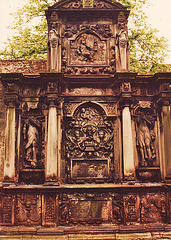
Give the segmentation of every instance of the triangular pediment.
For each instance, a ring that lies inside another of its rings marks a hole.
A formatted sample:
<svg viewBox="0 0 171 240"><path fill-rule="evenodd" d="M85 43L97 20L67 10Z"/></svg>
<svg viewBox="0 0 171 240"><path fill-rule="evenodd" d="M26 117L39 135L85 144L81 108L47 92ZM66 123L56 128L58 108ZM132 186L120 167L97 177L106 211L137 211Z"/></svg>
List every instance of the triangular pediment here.
<svg viewBox="0 0 171 240"><path fill-rule="evenodd" d="M109 0L63 0L55 4L48 9L53 10L64 10L87 9L91 9L108 10L112 9L115 10L127 10L127 8L121 4L117 2L113 2Z"/></svg>

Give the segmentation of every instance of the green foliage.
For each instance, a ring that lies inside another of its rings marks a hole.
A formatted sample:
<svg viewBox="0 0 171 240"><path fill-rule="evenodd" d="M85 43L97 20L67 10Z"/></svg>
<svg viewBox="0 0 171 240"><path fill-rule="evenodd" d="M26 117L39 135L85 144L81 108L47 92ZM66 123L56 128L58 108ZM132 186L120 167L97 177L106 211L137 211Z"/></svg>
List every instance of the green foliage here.
<svg viewBox="0 0 171 240"><path fill-rule="evenodd" d="M141 74L150 74L161 71L167 71L168 67L164 62L165 58L167 55L168 46L167 41L164 37L157 37L158 30L152 28L148 22L148 19L144 11L145 7L149 5L149 0L119 0L120 3L128 7L131 11L129 19L129 31L130 57L130 67L131 71L140 73Z"/></svg>
<svg viewBox="0 0 171 240"><path fill-rule="evenodd" d="M18 10L15 15L15 20L13 25L11 28L15 30L15 34L12 38L8 40L6 47L4 51L0 51L1 59L23 60L32 59L47 59L47 24L45 16L45 11L49 5L52 5L58 1L56 0L27 0L27 2L22 9ZM166 41L162 36L161 38L157 37L157 30L150 28L152 27L148 24L148 20L143 10L144 6L147 5L149 0L117 0L122 4L128 7L131 11L129 23L130 60L131 71L140 73L141 74L145 74L154 73L158 71L167 71L167 66L163 64L167 51L168 46Z"/></svg>

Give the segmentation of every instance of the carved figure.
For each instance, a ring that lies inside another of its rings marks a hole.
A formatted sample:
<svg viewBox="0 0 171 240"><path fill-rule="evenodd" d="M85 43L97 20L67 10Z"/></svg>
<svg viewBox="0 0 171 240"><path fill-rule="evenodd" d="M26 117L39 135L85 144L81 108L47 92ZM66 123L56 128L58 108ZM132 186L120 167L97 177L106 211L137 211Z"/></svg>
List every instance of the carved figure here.
<svg viewBox="0 0 171 240"><path fill-rule="evenodd" d="M38 137L39 133L38 131L38 127L40 127L39 122L34 120L35 119L30 119L28 126L28 131L25 123L23 129L24 139L28 138L27 139L27 142L25 146L26 152L26 161L29 162L29 165L34 168L36 168L38 161L36 157L38 150Z"/></svg>
<svg viewBox="0 0 171 240"><path fill-rule="evenodd" d="M59 35L55 29L53 27L51 31L50 29L49 36L49 40L51 48L51 68L52 70L56 70L58 68L57 63L57 59L58 55L57 57L59 42Z"/></svg>
<svg viewBox="0 0 171 240"><path fill-rule="evenodd" d="M145 115L142 111L138 117L137 115L137 127L138 125L137 134L137 144L139 148L141 156L141 166L146 166L151 165L156 156L155 154L155 150L153 142L154 142L155 138L155 134L153 130L154 126L154 120L153 118L149 116L145 116Z"/></svg>
<svg viewBox="0 0 171 240"><path fill-rule="evenodd" d="M126 70L126 63L127 63L126 59L127 43L128 43L127 38L127 34L126 30L125 23L119 23L119 31L117 37L117 42L119 49L120 58L121 64L121 68L122 70Z"/></svg>

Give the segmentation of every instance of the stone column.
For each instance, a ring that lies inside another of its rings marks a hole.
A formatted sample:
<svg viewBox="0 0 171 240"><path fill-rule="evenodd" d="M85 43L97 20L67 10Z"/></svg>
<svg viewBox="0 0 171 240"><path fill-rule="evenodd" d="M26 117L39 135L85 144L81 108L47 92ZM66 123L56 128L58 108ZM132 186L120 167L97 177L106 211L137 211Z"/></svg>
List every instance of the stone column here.
<svg viewBox="0 0 171 240"><path fill-rule="evenodd" d="M5 141L5 153L4 170L4 182L12 182L14 181L15 173L15 105L11 103L9 103L9 104L7 107L7 118L6 122Z"/></svg>
<svg viewBox="0 0 171 240"><path fill-rule="evenodd" d="M131 116L130 111L128 106L127 106L123 108L122 115L122 121L123 139L123 155L124 173L124 179L127 180L134 180L135 174L135 170L133 152L133 146L132 131L131 120Z"/></svg>
<svg viewBox="0 0 171 240"><path fill-rule="evenodd" d="M58 173L57 172L57 145L58 141L57 136L57 111L56 106L54 103L54 101L51 101L49 106L48 123L48 130L47 149L47 155L46 168L45 173L46 181L56 181Z"/></svg>

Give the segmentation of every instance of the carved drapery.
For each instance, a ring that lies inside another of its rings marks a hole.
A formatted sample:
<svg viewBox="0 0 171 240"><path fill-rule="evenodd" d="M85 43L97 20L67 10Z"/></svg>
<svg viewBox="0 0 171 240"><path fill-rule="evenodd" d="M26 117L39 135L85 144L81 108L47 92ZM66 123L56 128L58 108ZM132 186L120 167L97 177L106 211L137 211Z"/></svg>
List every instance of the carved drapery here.
<svg viewBox="0 0 171 240"><path fill-rule="evenodd" d="M113 168L113 126L112 122L107 119L103 111L99 107L94 104L85 104L77 109L72 120L68 122L66 120L66 128L65 132L66 141L65 146L67 162L67 171L68 177L76 180L81 179L86 179L87 181L95 179L111 179L114 177L113 174L114 169Z"/></svg>

